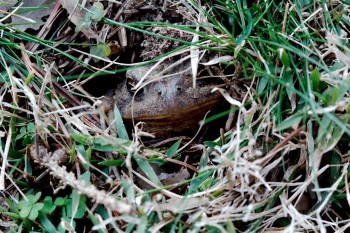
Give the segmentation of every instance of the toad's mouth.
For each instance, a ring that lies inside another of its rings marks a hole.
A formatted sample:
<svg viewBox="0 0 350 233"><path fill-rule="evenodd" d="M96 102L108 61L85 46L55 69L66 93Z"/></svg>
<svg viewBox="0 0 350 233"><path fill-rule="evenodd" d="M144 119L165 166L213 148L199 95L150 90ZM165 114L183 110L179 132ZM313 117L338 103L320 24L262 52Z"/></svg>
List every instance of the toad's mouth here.
<svg viewBox="0 0 350 233"><path fill-rule="evenodd" d="M157 114L147 115L148 114L135 116L133 119L131 116L131 112L123 116L123 120L127 125L132 126L134 123L141 122L145 123L143 129L148 132L154 134L157 138L166 135L175 135L180 133L193 132L197 130L199 126L199 122L204 119L206 114L211 111L214 111L221 107L223 102L223 98L212 98L205 101L203 101L195 105L189 105L185 107L181 108L175 108L163 109L163 111L158 111Z"/></svg>
<svg viewBox="0 0 350 233"><path fill-rule="evenodd" d="M156 112L152 112L146 111L145 107L140 103L133 105L133 111L131 107L128 111L126 111L123 117L124 120L131 121L133 120L137 122L141 121L146 122L154 122L160 124L165 123L163 124L168 124L167 122L181 121L182 119L186 119L201 118L209 111L220 105L223 101L223 98L218 98L217 94L212 96L212 97L207 99L186 105L178 105L173 107L169 106L166 108L160 109ZM141 111L144 109L145 111Z"/></svg>

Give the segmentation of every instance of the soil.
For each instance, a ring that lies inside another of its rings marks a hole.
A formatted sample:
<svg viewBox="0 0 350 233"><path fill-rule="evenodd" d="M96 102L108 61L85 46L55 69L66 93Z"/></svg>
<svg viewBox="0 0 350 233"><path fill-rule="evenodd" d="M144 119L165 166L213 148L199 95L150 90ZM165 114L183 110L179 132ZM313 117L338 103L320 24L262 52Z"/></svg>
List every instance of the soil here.
<svg viewBox="0 0 350 233"><path fill-rule="evenodd" d="M177 24L182 25L191 24L181 13L181 7L175 6L171 6L173 5L170 1L164 0L138 1L134 0L132 1L128 1L128 5L125 8L123 17L126 23L139 22L155 22ZM136 62L150 60L177 48L182 44L179 42L165 39L147 34L134 31L128 31L128 41L126 42L122 41L121 44L127 44L127 50L129 50L131 55L130 62ZM145 30L162 36L166 36L171 38L190 42L193 36L190 34L181 32L178 30L171 28L157 26L155 27L144 28Z"/></svg>

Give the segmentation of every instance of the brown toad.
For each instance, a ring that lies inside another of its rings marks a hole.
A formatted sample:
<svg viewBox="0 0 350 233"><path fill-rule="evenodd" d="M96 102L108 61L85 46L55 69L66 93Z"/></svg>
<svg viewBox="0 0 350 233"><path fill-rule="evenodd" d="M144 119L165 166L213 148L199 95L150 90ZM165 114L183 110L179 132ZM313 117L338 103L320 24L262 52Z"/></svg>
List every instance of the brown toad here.
<svg viewBox="0 0 350 233"><path fill-rule="evenodd" d="M145 66L128 70L126 74L126 78L119 86L116 90L114 96L114 101L118 108L121 114L125 124L130 125L133 123L142 122L146 123L143 130L153 134L157 137L160 137L195 131L199 128L199 123L204 117L207 112L221 105L224 100L219 92L211 93L214 83L209 84L205 81L197 81L197 85L193 89L193 81L189 61L175 66L171 62L166 62L151 71L152 65ZM143 83L149 83L134 91L135 85L144 77L147 72L149 73ZM217 78L216 84L221 80Z"/></svg>

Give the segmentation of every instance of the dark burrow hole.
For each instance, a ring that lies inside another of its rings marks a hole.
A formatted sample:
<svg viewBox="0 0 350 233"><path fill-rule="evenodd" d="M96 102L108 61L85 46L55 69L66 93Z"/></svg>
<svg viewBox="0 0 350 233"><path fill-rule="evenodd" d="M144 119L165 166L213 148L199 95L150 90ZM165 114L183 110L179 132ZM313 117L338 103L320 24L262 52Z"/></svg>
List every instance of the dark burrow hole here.
<svg viewBox="0 0 350 233"><path fill-rule="evenodd" d="M108 74L110 75L99 76L101 77L96 77L85 84L83 86L84 89L93 96L98 97L105 95L108 91L112 91L116 89L118 85L123 79L123 74L113 75Z"/></svg>

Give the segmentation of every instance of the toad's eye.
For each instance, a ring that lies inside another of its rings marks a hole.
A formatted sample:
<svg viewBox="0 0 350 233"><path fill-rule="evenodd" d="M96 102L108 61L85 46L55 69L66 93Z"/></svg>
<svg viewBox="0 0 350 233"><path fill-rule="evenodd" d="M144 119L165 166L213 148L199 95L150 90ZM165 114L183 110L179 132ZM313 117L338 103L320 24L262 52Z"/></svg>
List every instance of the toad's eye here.
<svg viewBox="0 0 350 233"><path fill-rule="evenodd" d="M136 92L135 87L137 83L134 79L128 77L126 81L126 86L129 92L133 95L136 93L136 97L141 96L144 92L144 88L141 89Z"/></svg>
<svg viewBox="0 0 350 233"><path fill-rule="evenodd" d="M137 83L133 78L127 77L126 83L129 90L134 89L134 87L135 87Z"/></svg>

